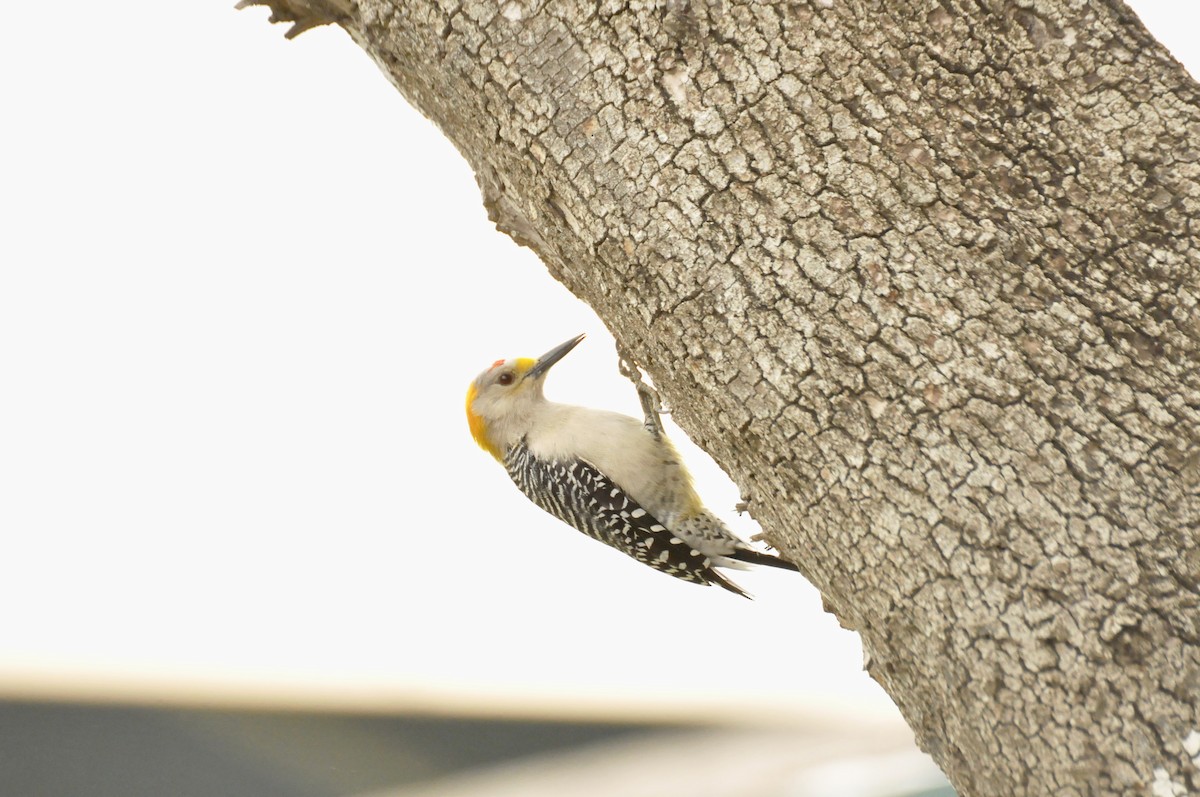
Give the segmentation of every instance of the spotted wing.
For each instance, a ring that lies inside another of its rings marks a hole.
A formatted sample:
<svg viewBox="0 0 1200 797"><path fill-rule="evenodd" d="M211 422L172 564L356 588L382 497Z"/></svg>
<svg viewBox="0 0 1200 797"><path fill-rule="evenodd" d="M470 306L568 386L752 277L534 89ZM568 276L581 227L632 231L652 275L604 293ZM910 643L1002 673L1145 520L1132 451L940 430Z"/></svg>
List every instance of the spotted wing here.
<svg viewBox="0 0 1200 797"><path fill-rule="evenodd" d="M534 456L524 444L511 448L504 459L505 467L518 488L538 506L582 532L655 569L685 580L703 584L715 583L741 595L746 594L714 569L709 558L675 535L587 460L549 461Z"/></svg>

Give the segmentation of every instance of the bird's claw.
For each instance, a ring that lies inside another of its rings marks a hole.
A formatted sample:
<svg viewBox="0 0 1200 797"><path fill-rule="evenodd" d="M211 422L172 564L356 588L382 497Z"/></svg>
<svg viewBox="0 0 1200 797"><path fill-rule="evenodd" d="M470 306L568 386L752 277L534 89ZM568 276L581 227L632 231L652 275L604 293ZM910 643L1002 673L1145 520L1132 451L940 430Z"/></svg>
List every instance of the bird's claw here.
<svg viewBox="0 0 1200 797"><path fill-rule="evenodd" d="M644 428L656 438L662 437L663 431L660 415L669 414L669 410L664 408L659 394L656 389L646 382L639 367L634 360L625 354L618 345L619 372L634 383L644 415Z"/></svg>

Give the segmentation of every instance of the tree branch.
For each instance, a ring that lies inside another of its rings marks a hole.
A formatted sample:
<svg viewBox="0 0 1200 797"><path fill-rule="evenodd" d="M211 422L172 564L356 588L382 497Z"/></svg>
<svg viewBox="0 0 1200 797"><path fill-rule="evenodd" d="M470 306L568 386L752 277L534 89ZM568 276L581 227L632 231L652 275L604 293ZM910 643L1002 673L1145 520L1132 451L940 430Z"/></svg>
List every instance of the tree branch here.
<svg viewBox="0 0 1200 797"><path fill-rule="evenodd" d="M894 698L918 737L963 795L1120 795L1200 789L1191 743L1200 727L1200 231L1200 98L1197 87L1120 2L1063 0L900 2L655 3L434 0L279 1L273 16L304 27L336 20L374 58L408 99L441 126L473 166L496 226L537 251L553 275L592 305L670 403L679 424L750 493L768 540L802 568L843 624L861 632L872 674Z"/></svg>

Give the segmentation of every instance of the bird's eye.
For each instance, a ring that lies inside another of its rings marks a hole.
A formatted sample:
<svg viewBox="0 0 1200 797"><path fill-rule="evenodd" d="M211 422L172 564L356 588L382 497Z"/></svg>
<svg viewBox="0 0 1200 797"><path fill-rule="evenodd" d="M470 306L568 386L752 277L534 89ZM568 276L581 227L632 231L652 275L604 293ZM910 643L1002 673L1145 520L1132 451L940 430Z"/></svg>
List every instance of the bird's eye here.
<svg viewBox="0 0 1200 797"><path fill-rule="evenodd" d="M514 374L511 372L504 372L498 377L497 382L501 385L506 386L512 384L514 380Z"/></svg>

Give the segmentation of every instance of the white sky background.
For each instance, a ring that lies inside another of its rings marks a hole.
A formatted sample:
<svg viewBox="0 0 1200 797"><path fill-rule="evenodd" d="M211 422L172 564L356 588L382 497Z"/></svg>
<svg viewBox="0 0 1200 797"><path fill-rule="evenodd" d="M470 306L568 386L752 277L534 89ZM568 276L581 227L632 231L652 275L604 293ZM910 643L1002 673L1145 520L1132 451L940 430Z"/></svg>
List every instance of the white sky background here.
<svg viewBox="0 0 1200 797"><path fill-rule="evenodd" d="M734 575L755 602L659 575L565 527L529 504L467 434L462 405L467 382L496 358L537 355L580 331L590 338L556 368L547 385L551 398L638 413L635 395L617 371L612 341L595 315L548 276L540 261L489 225L470 170L450 144L394 91L369 59L338 30L325 27L287 43L262 9L235 13L231 3L79 2L13 4L0 27L0 535L0 693L53 684L185 682L264 691L285 683L314 694L357 694L369 700L456 691L706 701L776 709L845 706L890 713L888 698L862 673L858 638L840 629L803 578L774 570ZM1134 3L1149 26L1197 74L1197 5L1166 1ZM745 537L757 529L732 512L738 491L706 457L681 441L705 499Z"/></svg>

